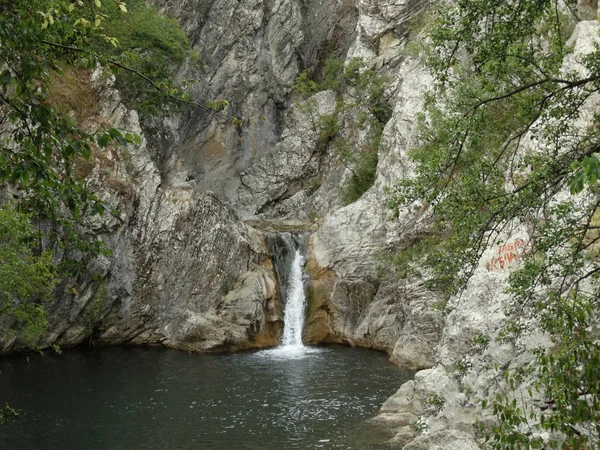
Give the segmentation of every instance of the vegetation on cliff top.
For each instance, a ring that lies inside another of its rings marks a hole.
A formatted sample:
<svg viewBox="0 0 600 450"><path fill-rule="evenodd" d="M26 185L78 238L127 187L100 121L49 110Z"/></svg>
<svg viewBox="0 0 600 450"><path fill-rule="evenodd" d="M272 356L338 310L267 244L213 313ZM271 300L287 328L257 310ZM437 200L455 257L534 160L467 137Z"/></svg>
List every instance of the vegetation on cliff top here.
<svg viewBox="0 0 600 450"><path fill-rule="evenodd" d="M398 260L411 271L424 264L434 270L429 285L451 297L465 288L484 251L495 243L501 244L510 230L519 229L529 236L522 266L510 274L508 291L512 296L504 339L514 339L536 320L556 344L552 350L538 349L536 364L522 370L506 372L507 385L515 387L528 376L535 380L530 394L549 400L557 408L549 415L536 407L523 411L509 394L497 397L492 406L499 419L486 443L496 449L531 448L597 448L600 423L600 348L597 330L600 264L598 251L600 191L597 182L600 177L600 116L596 108L600 86L600 48L597 43L589 54L564 62L575 55L566 41L579 17L576 0L470 0L445 3L435 10L426 62L436 79L436 87L429 93L420 123L421 146L411 152L416 165L415 179L402 181L392 189L392 207L433 211L433 222L428 236ZM589 120L584 127L579 117L585 109ZM552 434L543 439L544 430Z"/></svg>
<svg viewBox="0 0 600 450"><path fill-rule="evenodd" d="M188 108L190 104L179 101L188 97L182 87L196 80L183 80L174 84L175 69L187 59L193 62L198 62L198 56L192 50L188 39L177 21L161 14L155 8L147 6L143 0L127 0L127 13L123 14L117 2L106 2L105 18L102 24L105 34L119 40L116 46L100 34L96 34L90 37L89 45L94 52L104 55L126 66L127 70L114 64L110 67L117 79L117 87L128 107L135 109L142 114L168 113ZM149 89L148 82L144 77L151 79L161 89Z"/></svg>

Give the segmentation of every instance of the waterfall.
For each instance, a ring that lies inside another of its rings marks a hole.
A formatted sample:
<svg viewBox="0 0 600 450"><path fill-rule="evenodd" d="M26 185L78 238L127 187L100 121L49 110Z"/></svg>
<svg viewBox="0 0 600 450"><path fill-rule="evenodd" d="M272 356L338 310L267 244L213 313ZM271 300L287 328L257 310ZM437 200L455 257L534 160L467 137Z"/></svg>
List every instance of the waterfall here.
<svg viewBox="0 0 600 450"><path fill-rule="evenodd" d="M302 333L304 324L305 304L305 297L302 268L304 264L304 259L300 251L296 250L292 263L290 277L285 300L284 321L284 327L282 341L282 346L303 346L302 339Z"/></svg>
<svg viewBox="0 0 600 450"><path fill-rule="evenodd" d="M307 246L308 234L304 233L291 234L292 233L266 233L267 245L273 261L279 282L281 298L284 304L284 326L281 343L277 350L281 354L302 354L306 351L301 339L304 325L306 301L304 286L304 256Z"/></svg>

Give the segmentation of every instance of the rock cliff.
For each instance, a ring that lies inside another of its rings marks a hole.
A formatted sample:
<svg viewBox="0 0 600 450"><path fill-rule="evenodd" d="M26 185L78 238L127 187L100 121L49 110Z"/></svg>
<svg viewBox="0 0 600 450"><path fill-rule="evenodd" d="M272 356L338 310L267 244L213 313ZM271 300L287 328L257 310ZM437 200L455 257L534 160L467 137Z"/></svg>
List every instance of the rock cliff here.
<svg viewBox="0 0 600 450"><path fill-rule="evenodd" d="M160 10L178 19L201 57L200 64L180 67L178 77L199 80L190 93L197 103L226 98L231 104L226 113L214 115L200 109L176 117L142 118L122 105L117 91L97 73L95 82L103 105L98 118L143 135L143 145L96 155L86 175L101 196L119 209L120 215L96 219L91 224L96 235L113 250L113 256L92 261L89 268L97 277L75 277L64 282L76 290L66 290L50 307L48 344L72 345L85 341L161 345L196 351L232 350L275 345L279 338L282 316L276 276L260 229L318 229L309 237L307 270L310 276L308 317L303 339L308 343L341 343L386 351L394 362L410 369L423 369L383 405L379 420L396 429L393 445L408 450L435 448L475 449L473 422L482 415L472 400L502 390L497 368L530 364L532 346L546 343L546 337L533 332L514 344L496 342L508 296L502 293L510 270L494 270L493 255L501 249L490 247L463 295L450 301L451 313L443 314L439 299L418 280L398 280L393 276L388 256L413 244L426 229L427 211L404 211L393 218L387 206L385 187L412 174L407 152L415 143L415 123L433 79L406 48L413 20L426 5L427 0L246 0L155 0ZM310 109L292 94L292 85L301 69L319 77L325 56L359 57L388 75L393 114L382 133L375 183L357 202L342 206L341 190L350 173L330 146L322 144L314 118L335 111L337 97L330 90L317 93ZM597 21L578 24L575 47L583 52L595 40ZM412 425L420 419L426 421L429 433L417 435ZM1 343L4 352L16 349L20 343L8 338ZM515 245L525 232L517 228L505 240Z"/></svg>
<svg viewBox="0 0 600 450"><path fill-rule="evenodd" d="M450 449L478 449L476 421L488 426L496 420L489 409L481 410L479 400L492 399L498 394L515 401L527 414L545 409L545 400L528 391L533 381L525 376L517 386L510 387L503 376L505 370L514 371L535 364L535 348L553 346L550 337L541 332L537 317L522 318L526 332L515 341L501 340L506 311L510 308L511 297L505 291L509 274L520 263L514 257L529 239L526 226L511 223L500 240L504 245L490 245L484 253L464 292L450 300L435 348L432 367L416 373L414 381L406 382L382 407L381 414L376 420L396 428L397 434L391 442L393 448L412 450L439 448ZM598 42L598 21L583 21L578 23L568 44L572 46L573 52L563 63L564 70L583 69L575 62L594 49ZM583 130L589 125L592 112L598 109L600 97L592 95L582 106L576 125ZM551 436L547 433L540 438L547 442ZM566 190L558 195L569 196ZM535 151L532 143L530 150Z"/></svg>
<svg viewBox="0 0 600 450"><path fill-rule="evenodd" d="M526 231L516 226L503 237L508 248L490 247L462 296L455 298L444 308L440 307L440 300L419 281L396 281L385 273L391 270L387 256L413 244L426 229L427 212L402 211L398 217L390 217L384 188L398 179L411 176L411 165L406 152L414 145L416 117L423 105L423 94L432 84L432 78L407 48L409 26L426 2L359 1L356 35L348 50L347 59L358 56L389 75L391 82L388 90L395 110L383 133L375 184L357 201L344 207L339 200L340 189L349 174L330 149L319 149L310 118L297 104L283 118L283 134L274 151L259 158L242 174L234 203L242 214L258 219L307 218L310 212L324 213L310 239L307 269L310 275L309 304L305 341L311 343L334 342L379 349L389 353L392 361L407 367L422 370L383 405L379 421L396 429L393 446L406 449L451 448L462 449L477 448L473 424L476 420L491 421L490 413L476 406L476 400L507 392L501 370L526 366L533 362L532 347L549 344L548 338L538 331L535 322L527 325L531 331L514 343L497 341L510 297L503 293L512 261L498 263L498 256L503 257L527 238ZM589 51L596 39L597 22L579 23L571 40L576 54ZM334 104L330 93L322 92L316 96L317 114L328 114ZM426 433L417 434L414 423L422 423ZM532 398L528 405L541 403L543 399Z"/></svg>
<svg viewBox="0 0 600 450"><path fill-rule="evenodd" d="M226 350L275 345L279 339L280 309L275 273L266 250L263 235L240 222L233 211L212 192L197 192L188 184L162 184L159 170L144 140L141 146L96 152L90 162L82 161L77 170L84 171L91 185L101 198L119 210L118 215L95 216L89 224L94 234L106 242L113 256L93 260L87 268L89 273L77 274L63 281L63 293L49 307L49 334L43 344L73 345L82 342L107 343L160 344L188 350ZM94 120L109 122L143 135L137 114L121 105L119 93L97 72L93 77L103 106ZM13 336L1 342L4 353L18 348L20 344Z"/></svg>
<svg viewBox="0 0 600 450"><path fill-rule="evenodd" d="M228 99L229 106L225 116L216 118L201 111L195 111L164 124L152 123L150 127L162 131L151 134L152 147L160 164L162 178L169 181L193 178L199 191L211 190L224 199L233 199L243 177L239 177L257 160L268 155L281 139L293 83L301 69L318 70L325 54L334 51L341 55L345 54L355 31L357 11L353 1L338 1L256 0L240 2L232 0L179 0L175 2L156 1L162 11L179 19L191 40L193 46L200 56L200 64L182 66L180 73L181 78L198 80L190 94L200 105L218 99ZM243 203L239 204L242 210L252 207Z"/></svg>
<svg viewBox="0 0 600 450"><path fill-rule="evenodd" d="M301 68L318 73L325 55L344 55L355 37L358 12L354 1L257 0L252 2L183 0L174 2L158 0L154 4L165 13L179 20L199 57L199 62L188 62L178 69L178 78L197 80L189 94L197 104L207 104L209 100L227 99L230 107L220 115L201 108L165 117L144 117L124 106L112 80L97 72L91 77L100 110L88 117L88 126L107 122L143 136L142 146L94 152L91 162L81 161L77 168L101 198L118 210L118 215L91 219L89 224L94 235L106 243L113 255L93 260L87 267L88 275L78 270L58 288L61 293L49 307L49 334L41 344L75 345L81 342L155 344L200 351L227 350L277 345L281 326L281 306L274 269L266 250L263 234L239 221L239 215L254 215L261 209L277 208L295 194L313 186L328 159L315 150L316 134L310 120L291 104L291 87ZM0 344L3 352L15 351L22 344L14 337L5 337ZM331 96L322 95L322 112L328 112L335 104ZM245 196L245 185L253 186ZM262 167L254 163L264 159Z"/></svg>

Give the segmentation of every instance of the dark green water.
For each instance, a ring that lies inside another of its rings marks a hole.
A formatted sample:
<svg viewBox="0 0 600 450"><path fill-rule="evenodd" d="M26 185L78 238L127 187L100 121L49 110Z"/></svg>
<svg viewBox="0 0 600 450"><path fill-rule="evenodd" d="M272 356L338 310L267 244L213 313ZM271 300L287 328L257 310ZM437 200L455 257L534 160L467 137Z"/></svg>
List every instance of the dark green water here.
<svg viewBox="0 0 600 450"><path fill-rule="evenodd" d="M198 355L168 350L123 347L91 350L66 351L62 356L28 356L0 358L0 402L7 402L27 412L21 420L0 429L0 449L262 449L310 449L317 448L372 449L387 448L382 444L371 444L384 439L373 427L364 425L364 420L374 416L384 400L412 375L387 362L386 356L377 352L341 347L325 347L295 357L266 352L225 355Z"/></svg>

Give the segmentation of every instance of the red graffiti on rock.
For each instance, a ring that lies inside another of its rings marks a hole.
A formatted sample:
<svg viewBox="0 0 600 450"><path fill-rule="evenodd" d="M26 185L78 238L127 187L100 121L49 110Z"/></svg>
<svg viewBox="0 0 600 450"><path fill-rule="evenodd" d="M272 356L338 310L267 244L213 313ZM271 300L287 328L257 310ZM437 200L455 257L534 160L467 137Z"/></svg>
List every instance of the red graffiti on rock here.
<svg viewBox="0 0 600 450"><path fill-rule="evenodd" d="M503 270L514 262L520 262L522 254L526 245L524 239L519 239L508 243L499 247L497 256L491 259L489 270L492 271L499 270Z"/></svg>

